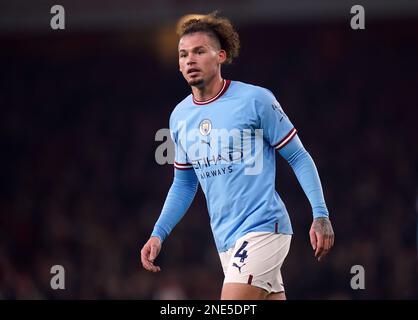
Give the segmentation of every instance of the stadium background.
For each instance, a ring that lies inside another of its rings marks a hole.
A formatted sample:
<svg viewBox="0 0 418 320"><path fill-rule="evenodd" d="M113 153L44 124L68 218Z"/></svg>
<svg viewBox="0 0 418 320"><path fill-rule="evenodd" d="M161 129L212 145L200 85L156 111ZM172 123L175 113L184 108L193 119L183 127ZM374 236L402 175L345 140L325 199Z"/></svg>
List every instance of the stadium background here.
<svg viewBox="0 0 418 320"><path fill-rule="evenodd" d="M227 78L258 84L272 90L299 131L299 135L318 166L336 236L335 246L325 261L317 264L309 244L310 207L290 168L282 159L278 159L277 188L289 209L295 233L283 271L288 299L418 299L417 237L418 37L418 4L411 1L338 1L212 1L206 4L182 0L136 1L60 1L66 11L66 30L56 31L49 29L51 1L19 1L0 3L0 102L1 109L0 275L0 299L217 299L222 285L222 273L209 225L205 202L200 190L190 210L165 243L158 261L163 271L158 274L147 273L140 265L139 252L148 237L161 209L172 180L173 168L169 165L159 166L155 160L155 149L162 143L155 140L155 132L167 126L171 109L190 91L177 68L175 21L186 13L207 13L217 8L235 23L241 39L242 51L236 62L223 71ZM366 13L366 30L350 29L350 7L362 3ZM66 273L66 290L50 289L50 267L57 264L64 266ZM352 265L362 265L365 269L365 290L351 290Z"/></svg>

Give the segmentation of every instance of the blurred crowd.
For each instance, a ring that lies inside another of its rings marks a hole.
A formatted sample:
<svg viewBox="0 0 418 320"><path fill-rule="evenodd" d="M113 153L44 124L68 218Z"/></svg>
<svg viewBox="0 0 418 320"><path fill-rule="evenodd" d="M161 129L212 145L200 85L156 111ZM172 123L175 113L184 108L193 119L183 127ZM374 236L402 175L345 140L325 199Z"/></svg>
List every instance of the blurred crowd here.
<svg viewBox="0 0 418 320"><path fill-rule="evenodd" d="M157 43L144 44L137 33L108 33L99 34L3 35L0 56L1 153L0 234L0 299L219 299L223 277L221 267L212 236L204 197L200 189L190 210L165 242L157 263L163 270L158 274L147 273L140 264L139 251L148 238L158 217L173 177L172 165L157 165L154 152L161 142L155 140L155 133L162 128L167 128L170 112L190 91L178 70L175 58L171 64L160 62ZM290 250L282 271L288 299L418 299L417 236L418 120L418 46L417 21L371 23L366 30L356 31L341 23L248 25L238 26L243 50L235 63L224 70L224 77L264 86L274 93L299 132L299 136L318 167L336 237L335 246L323 263L316 262L310 247L308 232L312 219L309 203L287 163L278 157L277 189L287 205L295 232ZM50 285L52 265L62 265L65 270L65 290L52 290ZM350 285L353 265L362 265L365 270L365 290L353 290Z"/></svg>

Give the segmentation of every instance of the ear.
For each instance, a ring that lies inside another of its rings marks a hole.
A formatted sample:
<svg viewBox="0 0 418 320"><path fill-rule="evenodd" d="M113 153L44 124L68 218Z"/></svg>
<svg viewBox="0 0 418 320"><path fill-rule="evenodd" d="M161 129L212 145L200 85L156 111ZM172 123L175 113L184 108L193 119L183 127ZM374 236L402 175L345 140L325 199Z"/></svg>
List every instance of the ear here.
<svg viewBox="0 0 418 320"><path fill-rule="evenodd" d="M222 64L226 61L227 57L226 51L222 49L220 51L219 49L218 56L218 61L221 65Z"/></svg>

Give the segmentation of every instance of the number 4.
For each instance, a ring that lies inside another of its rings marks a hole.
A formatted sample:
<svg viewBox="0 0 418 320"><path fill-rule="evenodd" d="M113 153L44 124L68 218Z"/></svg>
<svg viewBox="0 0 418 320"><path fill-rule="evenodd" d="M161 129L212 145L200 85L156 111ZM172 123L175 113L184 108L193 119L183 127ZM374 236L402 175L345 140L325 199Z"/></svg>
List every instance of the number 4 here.
<svg viewBox="0 0 418 320"><path fill-rule="evenodd" d="M244 241L240 248L239 249L235 254L234 257L236 257L240 258L240 262L242 263L248 257L247 252L248 251L243 249L248 245L248 241Z"/></svg>

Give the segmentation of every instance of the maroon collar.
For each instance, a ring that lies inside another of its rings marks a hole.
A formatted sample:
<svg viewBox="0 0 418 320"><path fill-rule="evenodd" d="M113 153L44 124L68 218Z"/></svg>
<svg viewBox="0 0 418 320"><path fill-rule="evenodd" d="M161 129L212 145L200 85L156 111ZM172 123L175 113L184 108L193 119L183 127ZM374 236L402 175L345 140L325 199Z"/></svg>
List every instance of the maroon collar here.
<svg viewBox="0 0 418 320"><path fill-rule="evenodd" d="M208 104L216 100L222 96L227 90L231 82L231 80L226 80L224 78L223 82L223 85L220 91L212 98L208 100L204 101L197 101L192 94L193 102L198 105L203 105Z"/></svg>

